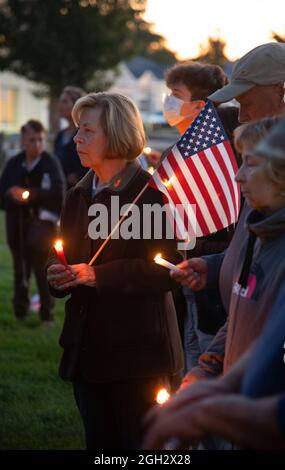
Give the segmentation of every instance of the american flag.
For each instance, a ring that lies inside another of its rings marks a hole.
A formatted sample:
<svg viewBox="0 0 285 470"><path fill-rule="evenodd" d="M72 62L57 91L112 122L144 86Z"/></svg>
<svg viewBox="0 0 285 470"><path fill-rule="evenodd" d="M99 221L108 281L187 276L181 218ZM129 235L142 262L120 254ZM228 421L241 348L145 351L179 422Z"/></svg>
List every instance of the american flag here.
<svg viewBox="0 0 285 470"><path fill-rule="evenodd" d="M170 151L153 175L149 184L164 193L168 200L176 226L176 233L194 233L198 238L218 231L236 222L238 218L240 203L240 196L238 184L233 180L238 168L236 159L219 117L212 102L208 101L202 110L185 133ZM173 208L178 205L189 208L189 205L196 206L196 211L189 210L187 216L180 215Z"/></svg>

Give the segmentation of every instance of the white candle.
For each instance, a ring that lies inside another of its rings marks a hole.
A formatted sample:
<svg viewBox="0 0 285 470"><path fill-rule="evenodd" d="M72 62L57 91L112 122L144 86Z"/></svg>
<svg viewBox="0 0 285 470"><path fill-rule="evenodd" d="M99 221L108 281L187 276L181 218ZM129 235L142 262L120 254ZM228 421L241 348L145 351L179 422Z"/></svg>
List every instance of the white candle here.
<svg viewBox="0 0 285 470"><path fill-rule="evenodd" d="M166 260L161 257L161 254L157 254L154 259L155 263L156 263L170 270L179 271L180 271L175 265Z"/></svg>

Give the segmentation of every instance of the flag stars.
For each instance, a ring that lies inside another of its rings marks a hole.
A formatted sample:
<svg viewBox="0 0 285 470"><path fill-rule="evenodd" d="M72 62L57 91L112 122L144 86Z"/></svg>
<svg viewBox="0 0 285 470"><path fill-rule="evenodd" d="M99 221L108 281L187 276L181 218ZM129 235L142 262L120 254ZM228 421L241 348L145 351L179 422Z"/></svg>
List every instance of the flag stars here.
<svg viewBox="0 0 285 470"><path fill-rule="evenodd" d="M207 104L200 114L198 119L193 123L181 138L178 145L182 155L185 158L189 157L192 155L208 148L212 145L216 145L226 140L226 136L224 135L224 131L214 108L213 108L211 103L207 103Z"/></svg>

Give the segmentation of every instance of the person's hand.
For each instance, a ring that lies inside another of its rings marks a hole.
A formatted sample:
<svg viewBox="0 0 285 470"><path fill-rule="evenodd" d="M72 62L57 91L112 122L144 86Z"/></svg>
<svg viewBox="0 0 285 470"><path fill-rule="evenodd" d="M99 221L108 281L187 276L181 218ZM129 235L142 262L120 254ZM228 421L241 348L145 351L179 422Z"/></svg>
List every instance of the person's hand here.
<svg viewBox="0 0 285 470"><path fill-rule="evenodd" d="M96 279L95 272L94 268L85 263L80 263L82 264L77 264L69 266L72 277L66 278L65 282L60 284L61 285L57 287L59 290L63 290L75 287L79 285L85 285L89 287L94 287L96 283Z"/></svg>
<svg viewBox="0 0 285 470"><path fill-rule="evenodd" d="M161 152L151 149L146 155L147 160L149 164L150 165L156 167L160 161L161 156Z"/></svg>
<svg viewBox="0 0 285 470"><path fill-rule="evenodd" d="M148 412L145 418L145 423L150 429L145 441L144 448L149 449L162 448L168 440L174 437L178 439L182 445L178 448L185 448L196 441L204 437L204 430L200 429L195 425L190 427L189 422L191 419L191 424L196 423L195 419L198 413L194 414L204 400L212 399L217 396L226 396L230 391L229 387L220 379L209 379L204 381L200 381L183 389L180 388L174 396L162 406L155 406ZM185 418L189 415L189 421Z"/></svg>
<svg viewBox="0 0 285 470"><path fill-rule="evenodd" d="M167 448L167 443L173 441L178 443L177 449L189 449L190 444L192 445L212 434L216 434L227 440L232 441L244 448L259 449L285 449L285 439L280 433L277 419L279 402L282 395L277 394L263 398L252 398L237 394L223 394L205 398L198 402L189 403L177 410L172 410L160 415L156 421L152 423L145 435L143 449L151 450Z"/></svg>
<svg viewBox="0 0 285 470"><path fill-rule="evenodd" d="M50 285L55 289L59 290L63 290L62 286L63 286L75 279L75 276L71 270L72 269L66 268L63 264L57 263L59 264L53 264L47 268L47 280Z"/></svg>
<svg viewBox="0 0 285 470"><path fill-rule="evenodd" d="M184 286L188 287L195 291L205 289L207 281L208 271L208 267L207 263L204 259L200 258L191 258L182 262L176 266L180 271L176 271L172 270L170 273L171 277Z"/></svg>
<svg viewBox="0 0 285 470"><path fill-rule="evenodd" d="M24 203L28 201L24 199L23 200L22 193L27 189L19 186L17 186L15 185L9 189L7 193L14 201Z"/></svg>
<svg viewBox="0 0 285 470"><path fill-rule="evenodd" d="M162 412L150 425L145 434L142 448L145 450L169 449L174 450L187 450L207 436L207 416L203 411L203 401L199 404L188 404L178 409L170 410L164 410L162 406Z"/></svg>

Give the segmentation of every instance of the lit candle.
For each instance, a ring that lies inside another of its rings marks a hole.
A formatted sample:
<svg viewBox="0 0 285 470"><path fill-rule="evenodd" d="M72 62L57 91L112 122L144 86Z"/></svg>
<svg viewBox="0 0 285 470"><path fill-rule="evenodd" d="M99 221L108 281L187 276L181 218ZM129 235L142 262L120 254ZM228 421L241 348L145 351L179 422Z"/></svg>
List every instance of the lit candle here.
<svg viewBox="0 0 285 470"><path fill-rule="evenodd" d="M161 182L168 188L171 184L171 177L169 180L165 179Z"/></svg>
<svg viewBox="0 0 285 470"><path fill-rule="evenodd" d="M63 248L63 245L62 240L57 240L54 245L54 249L57 256L59 262L65 266L67 269L68 267L68 265L65 256Z"/></svg>
<svg viewBox="0 0 285 470"><path fill-rule="evenodd" d="M156 401L158 405L162 406L169 400L170 396L169 392L165 388L161 388L158 392L156 396ZM171 438L167 440L163 447L163 450L176 450L181 448L181 443L179 439L175 437L171 437Z"/></svg>
<svg viewBox="0 0 285 470"><path fill-rule="evenodd" d="M148 146L144 148L143 153L147 155L151 153L152 150L150 146L149 148Z"/></svg>
<svg viewBox="0 0 285 470"><path fill-rule="evenodd" d="M30 194L31 193L27 190L26 190L22 192L22 198L23 200L27 200L29 198Z"/></svg>
<svg viewBox="0 0 285 470"><path fill-rule="evenodd" d="M163 405L170 397L170 394L168 392L165 388L163 388L159 390L156 396L156 401L159 405Z"/></svg>
<svg viewBox="0 0 285 470"><path fill-rule="evenodd" d="M156 255L154 259L155 263L156 263L170 270L179 271L180 271L175 265L162 258L160 253Z"/></svg>

